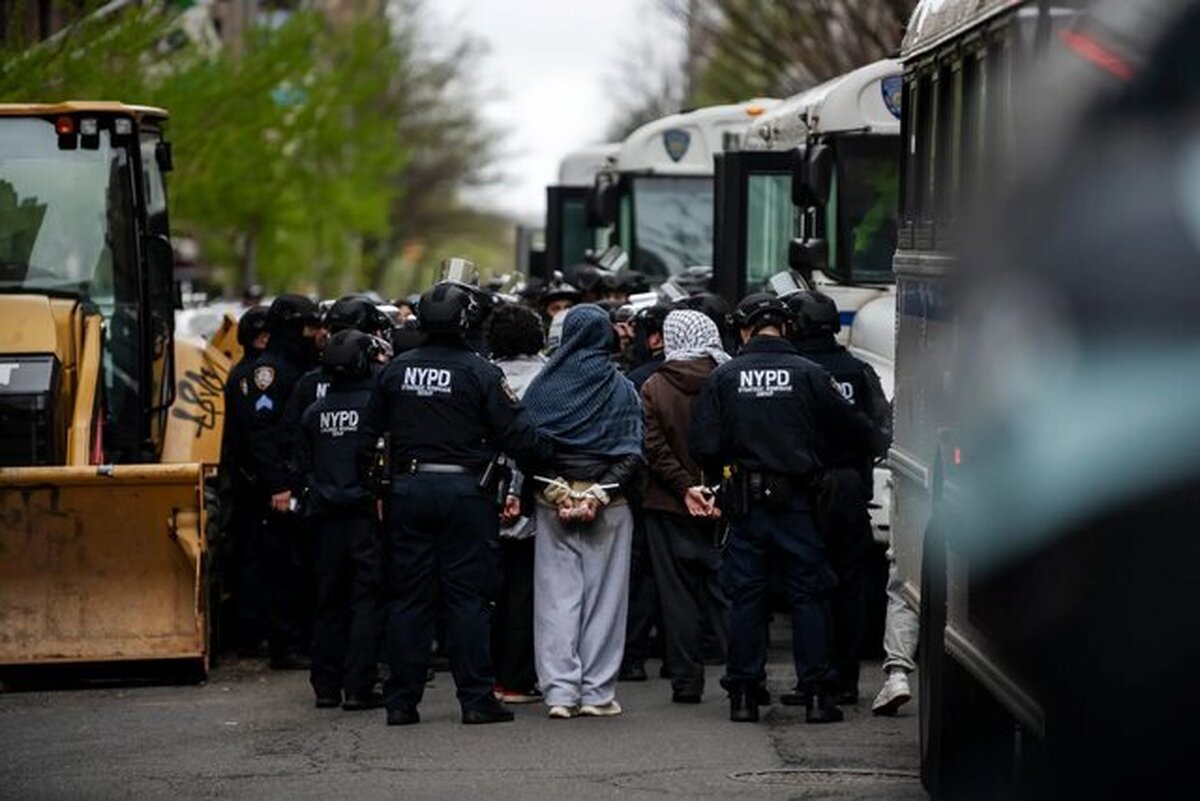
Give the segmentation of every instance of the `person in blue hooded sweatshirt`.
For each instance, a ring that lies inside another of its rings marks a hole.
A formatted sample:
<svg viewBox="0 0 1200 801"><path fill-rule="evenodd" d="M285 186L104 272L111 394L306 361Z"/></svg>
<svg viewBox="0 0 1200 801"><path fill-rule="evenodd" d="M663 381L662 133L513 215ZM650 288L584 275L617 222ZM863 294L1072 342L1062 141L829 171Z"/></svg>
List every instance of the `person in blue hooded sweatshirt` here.
<svg viewBox="0 0 1200 801"><path fill-rule="evenodd" d="M641 481L643 422L639 398L631 383L613 365L611 356L616 338L607 312L593 304L573 307L564 318L561 345L525 393L524 402L535 427L554 445L554 457L535 477L537 516L534 580L534 624L535 658L540 687L551 718L616 715L622 710L614 695L624 650L633 519L627 501Z"/></svg>

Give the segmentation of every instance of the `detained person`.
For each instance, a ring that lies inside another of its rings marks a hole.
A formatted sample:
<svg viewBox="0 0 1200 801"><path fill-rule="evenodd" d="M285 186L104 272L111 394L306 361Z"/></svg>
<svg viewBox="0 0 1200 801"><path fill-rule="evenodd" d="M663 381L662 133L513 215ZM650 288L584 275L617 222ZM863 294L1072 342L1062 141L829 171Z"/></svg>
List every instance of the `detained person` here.
<svg viewBox="0 0 1200 801"><path fill-rule="evenodd" d="M623 654L628 605L628 584L633 520L627 500L641 476L643 424L638 396L629 381L618 372L611 359L615 337L607 312L591 303L572 308L564 319L561 344L523 396L531 421L553 446L554 456L535 477L537 530L535 550L534 601L535 658L540 687L551 718L616 715L622 710L614 695Z"/></svg>

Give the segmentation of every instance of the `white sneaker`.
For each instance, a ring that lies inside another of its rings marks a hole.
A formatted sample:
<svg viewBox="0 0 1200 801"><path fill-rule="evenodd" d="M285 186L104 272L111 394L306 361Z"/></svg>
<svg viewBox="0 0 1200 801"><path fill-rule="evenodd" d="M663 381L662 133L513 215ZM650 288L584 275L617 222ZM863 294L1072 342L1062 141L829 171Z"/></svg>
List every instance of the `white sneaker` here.
<svg viewBox="0 0 1200 801"><path fill-rule="evenodd" d="M890 671L881 689L872 704L872 713L876 715L894 715L901 706L911 700L911 694L905 670L895 669Z"/></svg>
<svg viewBox="0 0 1200 801"><path fill-rule="evenodd" d="M548 717L552 719L572 719L580 714L580 707L573 705L552 705L548 711Z"/></svg>
<svg viewBox="0 0 1200 801"><path fill-rule="evenodd" d="M579 710L579 714L586 716L595 716L599 717L620 715L623 711L619 703L614 699L606 704L598 705L584 704Z"/></svg>

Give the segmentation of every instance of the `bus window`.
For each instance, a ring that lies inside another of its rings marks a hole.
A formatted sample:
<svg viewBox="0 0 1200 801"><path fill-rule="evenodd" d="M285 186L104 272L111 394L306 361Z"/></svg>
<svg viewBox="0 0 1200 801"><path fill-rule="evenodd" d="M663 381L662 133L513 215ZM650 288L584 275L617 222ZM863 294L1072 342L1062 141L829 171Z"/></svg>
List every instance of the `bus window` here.
<svg viewBox="0 0 1200 801"><path fill-rule="evenodd" d="M788 268L788 247L795 234L795 210L791 198L791 175L784 174L750 174L747 179L746 256L747 288L762 287L771 276Z"/></svg>
<svg viewBox="0 0 1200 801"><path fill-rule="evenodd" d="M857 282L884 282L892 280L892 259L897 243L897 224L899 197L899 165L901 145L898 139L891 137L846 137L837 143L838 156L832 203L837 203L839 226L827 226L826 231L837 231L837 237L830 237L830 271L840 272L849 266L850 274L844 277Z"/></svg>

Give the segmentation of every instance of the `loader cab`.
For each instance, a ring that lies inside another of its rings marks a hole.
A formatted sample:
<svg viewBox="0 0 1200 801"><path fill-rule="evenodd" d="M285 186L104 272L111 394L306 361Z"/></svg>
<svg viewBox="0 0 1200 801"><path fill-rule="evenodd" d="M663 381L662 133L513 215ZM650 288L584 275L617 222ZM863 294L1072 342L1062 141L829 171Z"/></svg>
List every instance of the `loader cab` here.
<svg viewBox="0 0 1200 801"><path fill-rule="evenodd" d="M172 168L170 148L162 137L166 111L116 103L66 103L55 105L0 105L0 305L6 323L0 341L0 379L0 427L0 465L16 466L106 462L155 462L161 456L169 409L174 399L173 341L176 300L165 175ZM84 426L90 432L84 455L68 456L68 436ZM89 352L98 355L96 375L86 369ZM93 398L90 410L76 408L83 397ZM89 320L99 317L100 326L89 326Z"/></svg>

